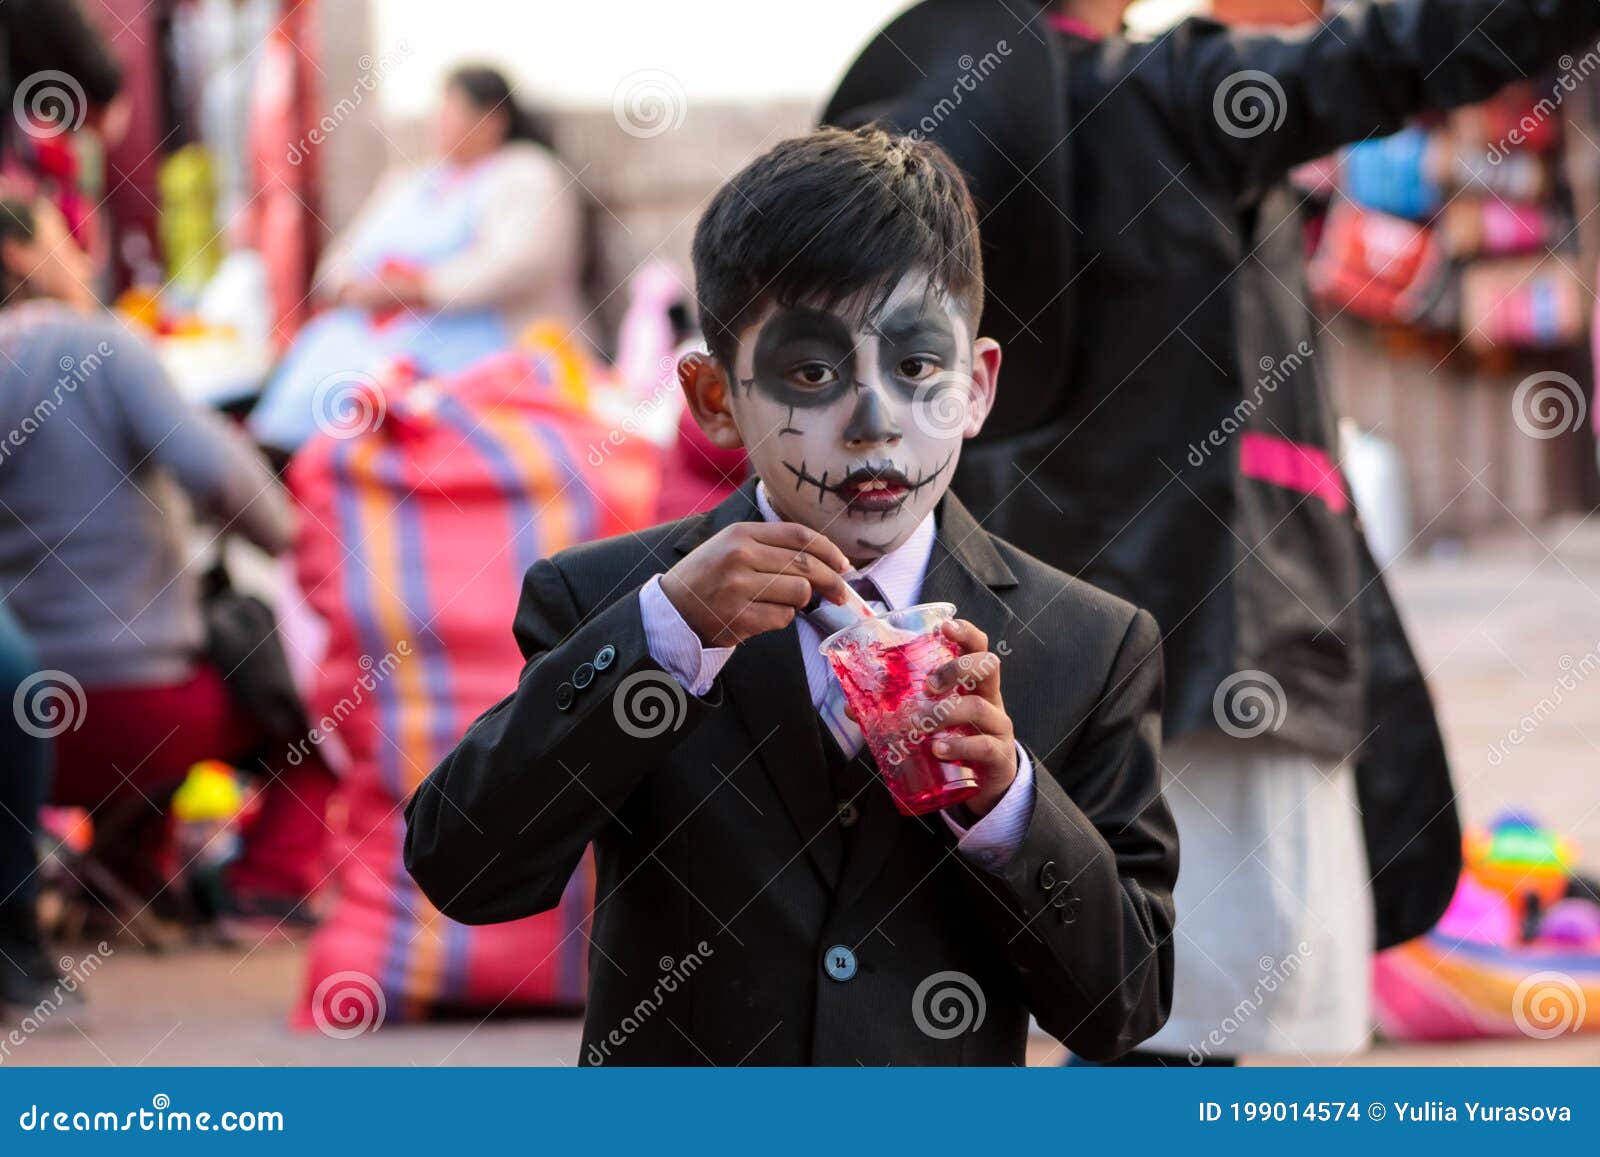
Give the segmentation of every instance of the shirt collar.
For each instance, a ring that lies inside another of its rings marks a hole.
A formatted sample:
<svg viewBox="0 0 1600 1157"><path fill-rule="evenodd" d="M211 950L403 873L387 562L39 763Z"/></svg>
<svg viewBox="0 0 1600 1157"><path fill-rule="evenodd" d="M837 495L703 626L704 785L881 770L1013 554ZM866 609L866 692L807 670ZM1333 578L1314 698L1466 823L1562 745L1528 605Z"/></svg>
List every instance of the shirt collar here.
<svg viewBox="0 0 1600 1157"><path fill-rule="evenodd" d="M903 544L861 569L847 572L846 579L861 577L870 578L891 610L914 606L919 598L935 538L935 517L930 511ZM769 503L764 482L757 482L756 502L764 521L782 521Z"/></svg>

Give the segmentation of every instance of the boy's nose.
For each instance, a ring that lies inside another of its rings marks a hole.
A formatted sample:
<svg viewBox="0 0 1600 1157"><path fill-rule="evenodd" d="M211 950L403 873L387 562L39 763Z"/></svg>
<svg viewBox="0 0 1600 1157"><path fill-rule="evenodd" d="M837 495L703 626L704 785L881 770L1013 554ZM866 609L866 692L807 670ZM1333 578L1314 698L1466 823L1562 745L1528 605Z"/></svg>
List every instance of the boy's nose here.
<svg viewBox="0 0 1600 1157"><path fill-rule="evenodd" d="M875 444L896 442L901 438L902 432L877 388L869 386L859 394L849 422L844 430L844 439L851 444Z"/></svg>

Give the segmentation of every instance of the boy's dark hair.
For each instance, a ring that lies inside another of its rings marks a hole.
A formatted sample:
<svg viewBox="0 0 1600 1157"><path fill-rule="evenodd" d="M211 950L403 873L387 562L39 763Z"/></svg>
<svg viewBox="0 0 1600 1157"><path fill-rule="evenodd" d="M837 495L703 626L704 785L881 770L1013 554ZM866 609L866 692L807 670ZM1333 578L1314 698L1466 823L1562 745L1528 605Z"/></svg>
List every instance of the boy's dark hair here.
<svg viewBox="0 0 1600 1157"><path fill-rule="evenodd" d="M713 357L730 367L741 328L771 301L788 306L812 299L830 308L859 295L866 313L880 304L900 278L914 270L928 271L931 286L948 294L974 325L981 311L983 287L977 213L963 178L952 159L935 144L868 126L853 131L830 127L782 142L749 164L719 189L697 225L692 250L701 327Z"/></svg>

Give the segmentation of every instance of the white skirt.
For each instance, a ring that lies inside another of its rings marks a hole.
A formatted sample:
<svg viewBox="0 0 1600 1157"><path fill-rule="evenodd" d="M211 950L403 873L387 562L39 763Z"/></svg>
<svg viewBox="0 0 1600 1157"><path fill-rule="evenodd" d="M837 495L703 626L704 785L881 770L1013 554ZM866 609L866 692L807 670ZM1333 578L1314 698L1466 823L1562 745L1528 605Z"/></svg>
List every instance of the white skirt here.
<svg viewBox="0 0 1600 1157"><path fill-rule="evenodd" d="M1253 1054L1337 1058L1364 1048L1370 1032L1373 917L1367 861L1351 763L1334 763L1267 737L1247 741L1210 733L1183 737L1163 750L1165 795L1176 818L1180 843L1173 1012L1166 1026L1141 1048L1199 1059Z"/></svg>

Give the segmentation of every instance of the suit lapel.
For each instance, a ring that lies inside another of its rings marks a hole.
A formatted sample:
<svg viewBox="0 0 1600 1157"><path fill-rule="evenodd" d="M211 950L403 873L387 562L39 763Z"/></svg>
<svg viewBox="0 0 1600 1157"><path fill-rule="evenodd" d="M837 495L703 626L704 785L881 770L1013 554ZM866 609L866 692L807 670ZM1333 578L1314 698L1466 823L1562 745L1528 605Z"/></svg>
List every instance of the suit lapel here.
<svg viewBox="0 0 1600 1157"><path fill-rule="evenodd" d="M747 726L756 757L788 810L807 855L830 890L837 887L843 860L843 841L836 822L836 808L794 624L782 630L768 632L740 642L720 676L726 692ZM682 555L735 521L760 520L752 479L712 511L688 521L673 546Z"/></svg>
<svg viewBox="0 0 1600 1157"><path fill-rule="evenodd" d="M989 538L953 494L947 493L937 510L938 529L919 599L923 603L944 601L955 604L957 616L972 622L987 634L992 648L1000 642L1014 616L994 591L1016 585L1016 579L997 552ZM880 778L863 795L861 827L839 883L838 902L842 907L858 900L882 870L912 820L899 814ZM937 832L946 827L936 814L918 818Z"/></svg>

